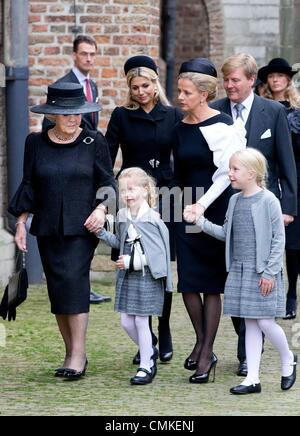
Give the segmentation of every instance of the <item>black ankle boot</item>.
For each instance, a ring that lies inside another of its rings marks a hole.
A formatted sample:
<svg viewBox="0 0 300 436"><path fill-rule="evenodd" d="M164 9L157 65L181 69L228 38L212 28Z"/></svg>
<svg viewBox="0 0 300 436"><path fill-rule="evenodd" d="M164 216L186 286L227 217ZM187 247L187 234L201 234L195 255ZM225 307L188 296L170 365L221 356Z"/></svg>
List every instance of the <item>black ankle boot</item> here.
<svg viewBox="0 0 300 436"><path fill-rule="evenodd" d="M167 362L171 360L173 356L173 347L171 334L169 328L167 331L163 331L160 327L159 332L159 355L161 362Z"/></svg>

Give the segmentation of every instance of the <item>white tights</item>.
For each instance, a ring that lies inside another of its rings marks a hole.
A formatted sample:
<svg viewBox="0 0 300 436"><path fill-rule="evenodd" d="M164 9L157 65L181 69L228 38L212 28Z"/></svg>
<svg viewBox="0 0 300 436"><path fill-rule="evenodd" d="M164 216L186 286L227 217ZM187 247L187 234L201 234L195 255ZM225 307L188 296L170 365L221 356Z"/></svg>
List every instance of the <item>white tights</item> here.
<svg viewBox="0 0 300 436"><path fill-rule="evenodd" d="M121 313L121 325L128 335L139 348L140 354L140 367L150 371L153 365L153 361L151 358L153 354L152 339L152 335L149 326L149 317L145 316L129 315L125 313ZM141 377L146 375L144 372L138 372L137 375Z"/></svg>
<svg viewBox="0 0 300 436"><path fill-rule="evenodd" d="M255 319L245 318L246 330L245 342L246 346L246 353L248 370L248 374L245 380L241 384L248 386L251 384L259 383L259 371L262 347L262 331L266 337L272 344L280 354L281 364L281 376L288 376L292 374L293 368L291 365L293 362L293 354L289 348L286 336L282 328L276 323L275 319Z"/></svg>

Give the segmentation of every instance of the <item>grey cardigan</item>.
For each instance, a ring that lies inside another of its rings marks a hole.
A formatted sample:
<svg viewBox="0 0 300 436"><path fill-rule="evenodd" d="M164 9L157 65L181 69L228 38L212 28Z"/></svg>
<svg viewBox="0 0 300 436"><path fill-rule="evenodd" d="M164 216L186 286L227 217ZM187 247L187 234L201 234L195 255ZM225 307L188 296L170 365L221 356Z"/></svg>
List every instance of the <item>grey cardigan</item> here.
<svg viewBox="0 0 300 436"><path fill-rule="evenodd" d="M104 241L111 247L120 249L120 255L124 254L124 247L129 225L133 224L138 234L141 235L141 240L145 254L147 264L154 279L166 278L165 291L173 291L171 270L169 240L169 233L166 226L155 211L150 208L138 219L131 221L126 214L126 208L119 210L117 215L116 226L116 233L115 235L103 229L97 235L98 238ZM118 269L117 274L117 279L124 275L124 271Z"/></svg>
<svg viewBox="0 0 300 436"><path fill-rule="evenodd" d="M255 203L251 207L252 216L255 230L256 248L256 271L265 278L271 279L283 269L283 257L285 246L285 232L280 203L273 193L265 189L260 199ZM229 270L232 263L233 249L233 244L232 223L234 210L237 200L241 193L232 196L229 202L224 225L220 226L212 223L203 217L197 222L204 232L220 240L226 241L226 269Z"/></svg>

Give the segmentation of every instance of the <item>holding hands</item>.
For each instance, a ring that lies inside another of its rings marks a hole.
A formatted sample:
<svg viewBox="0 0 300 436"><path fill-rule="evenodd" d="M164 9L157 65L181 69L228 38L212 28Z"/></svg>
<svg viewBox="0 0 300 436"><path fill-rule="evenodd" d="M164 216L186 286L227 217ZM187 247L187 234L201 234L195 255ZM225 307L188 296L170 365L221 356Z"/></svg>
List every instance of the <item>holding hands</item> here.
<svg viewBox="0 0 300 436"><path fill-rule="evenodd" d="M188 205L186 206L184 210L183 215L184 219L189 223L191 223L195 224L204 213L205 209L200 203L194 203L196 204Z"/></svg>
<svg viewBox="0 0 300 436"><path fill-rule="evenodd" d="M92 233L98 233L103 227L105 222L106 212L106 207L101 205L99 205L91 214L87 219L84 224L84 225L87 229L89 231Z"/></svg>

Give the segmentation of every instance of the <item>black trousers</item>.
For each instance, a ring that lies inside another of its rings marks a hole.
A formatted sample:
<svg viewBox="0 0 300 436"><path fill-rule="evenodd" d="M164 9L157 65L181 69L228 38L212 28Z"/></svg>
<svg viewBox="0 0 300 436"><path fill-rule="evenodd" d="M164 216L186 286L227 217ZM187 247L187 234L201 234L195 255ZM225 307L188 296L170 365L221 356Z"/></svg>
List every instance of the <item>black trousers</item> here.
<svg viewBox="0 0 300 436"><path fill-rule="evenodd" d="M232 321L235 331L238 336L237 357L240 362L246 360L245 338L245 333L246 329L245 322L244 318L235 317L231 317Z"/></svg>

